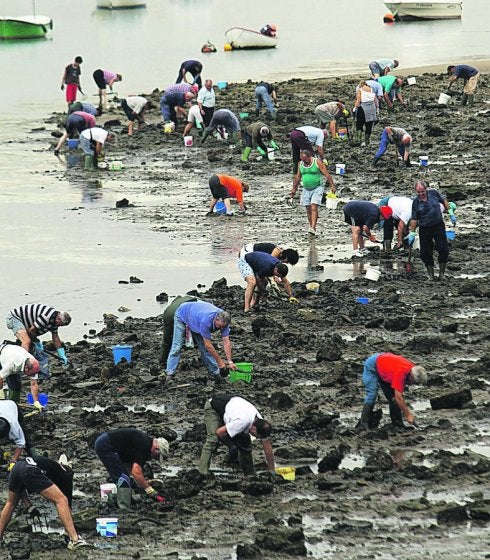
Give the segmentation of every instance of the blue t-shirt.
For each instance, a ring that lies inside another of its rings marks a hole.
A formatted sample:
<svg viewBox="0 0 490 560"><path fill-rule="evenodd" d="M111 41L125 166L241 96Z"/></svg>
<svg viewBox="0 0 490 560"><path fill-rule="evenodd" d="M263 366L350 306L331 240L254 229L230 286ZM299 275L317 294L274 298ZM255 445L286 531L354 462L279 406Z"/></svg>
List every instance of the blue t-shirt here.
<svg viewBox="0 0 490 560"><path fill-rule="evenodd" d="M368 201L351 201L344 205L343 210L345 215L355 219L358 226L365 225L370 229L380 220L379 215L379 209L377 205Z"/></svg>
<svg viewBox="0 0 490 560"><path fill-rule="evenodd" d="M274 269L281 261L275 257L263 252L254 251L245 255L244 259L250 266L256 275L262 278L269 277L273 275Z"/></svg>
<svg viewBox="0 0 490 560"><path fill-rule="evenodd" d="M440 205L444 203L444 199L439 192L433 189L427 190L427 201L423 201L418 197L414 199L412 206L412 220L417 220L419 226L426 227L434 226L440 224L442 220L442 215Z"/></svg>
<svg viewBox="0 0 490 560"><path fill-rule="evenodd" d="M198 301L184 303L179 306L176 312L176 317L187 325L191 331L199 334L204 338L211 339L213 331L215 331L214 322L217 315L224 310L206 302ZM221 330L221 337L228 337L231 329L229 325Z"/></svg>
<svg viewBox="0 0 490 560"><path fill-rule="evenodd" d="M453 75L454 75L458 78L463 78L461 79L467 80L474 76L478 73L477 69L468 65L456 65L453 71Z"/></svg>

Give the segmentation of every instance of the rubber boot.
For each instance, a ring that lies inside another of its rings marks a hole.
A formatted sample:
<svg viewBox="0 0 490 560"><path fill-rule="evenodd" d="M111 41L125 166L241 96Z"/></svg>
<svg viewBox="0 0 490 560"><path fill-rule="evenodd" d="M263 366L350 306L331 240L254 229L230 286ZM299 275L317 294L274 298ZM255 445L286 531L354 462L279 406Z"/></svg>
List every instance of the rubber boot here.
<svg viewBox="0 0 490 560"><path fill-rule="evenodd" d="M367 148L370 144L370 138L371 134L365 133L364 139L365 137L365 144Z"/></svg>
<svg viewBox="0 0 490 560"><path fill-rule="evenodd" d="M119 487L117 490L117 505L120 510L127 511L131 509L131 502L132 492L131 488L125 487Z"/></svg>
<svg viewBox="0 0 490 560"><path fill-rule="evenodd" d="M403 421L402 414L401 410L398 405L394 400L389 403L389 409L392 426L403 429L405 428Z"/></svg>
<svg viewBox="0 0 490 560"><path fill-rule="evenodd" d="M474 95L468 95L468 104L469 106L473 106L474 104Z"/></svg>
<svg viewBox="0 0 490 560"><path fill-rule="evenodd" d="M245 148L242 153L241 157L241 161L245 163L248 162L250 154L252 150L252 148L250 147L245 147Z"/></svg>
<svg viewBox="0 0 490 560"><path fill-rule="evenodd" d="M255 117L259 117L260 113L260 109L255 109Z"/></svg>
<svg viewBox="0 0 490 560"><path fill-rule="evenodd" d="M239 450L238 454L239 464L244 474L247 476L255 475L255 471L253 462L252 451L250 450Z"/></svg>
<svg viewBox="0 0 490 560"><path fill-rule="evenodd" d="M209 129L205 129L202 136L200 140L200 144L203 144L207 137L210 136L211 132Z"/></svg>
<svg viewBox="0 0 490 560"><path fill-rule="evenodd" d="M365 431L369 430L369 420L375 404L369 404L365 403L363 407L360 419L358 423L355 428L356 433L357 432Z"/></svg>
<svg viewBox="0 0 490 560"><path fill-rule="evenodd" d="M9 390L9 400L11 400L17 403L21 402L20 401L20 390Z"/></svg>
<svg viewBox="0 0 490 560"><path fill-rule="evenodd" d="M426 266L427 272L431 280L434 280L434 267L432 266Z"/></svg>
<svg viewBox="0 0 490 560"><path fill-rule="evenodd" d="M439 263L439 280L443 280L445 276L445 274L447 263Z"/></svg>
<svg viewBox="0 0 490 560"><path fill-rule="evenodd" d="M85 158L85 164L84 166L85 170L90 171L96 170L95 169L94 163L93 159L93 156L89 155L86 155Z"/></svg>
<svg viewBox="0 0 490 560"><path fill-rule="evenodd" d="M356 130L354 136L354 144L357 145L361 145L362 135L362 130Z"/></svg>
<svg viewBox="0 0 490 560"><path fill-rule="evenodd" d="M405 166L407 167L411 167L411 162L409 157L405 162Z"/></svg>
<svg viewBox="0 0 490 560"><path fill-rule="evenodd" d="M233 144L238 145L238 146L241 145L241 139L238 132L233 132L231 136Z"/></svg>
<svg viewBox="0 0 490 560"><path fill-rule="evenodd" d="M212 457L212 450L208 449L206 445L204 445L201 454L198 464L198 469L200 474L204 476L208 476Z"/></svg>
<svg viewBox="0 0 490 560"><path fill-rule="evenodd" d="M461 101L462 106L466 106L466 105L468 101L468 97L469 97L468 95L463 93L462 99L462 103Z"/></svg>
<svg viewBox="0 0 490 560"><path fill-rule="evenodd" d="M380 158L375 156L372 161L372 166L375 167L378 165Z"/></svg>
<svg viewBox="0 0 490 560"><path fill-rule="evenodd" d="M271 113L271 118L272 120L276 120L277 118L277 111L275 108Z"/></svg>

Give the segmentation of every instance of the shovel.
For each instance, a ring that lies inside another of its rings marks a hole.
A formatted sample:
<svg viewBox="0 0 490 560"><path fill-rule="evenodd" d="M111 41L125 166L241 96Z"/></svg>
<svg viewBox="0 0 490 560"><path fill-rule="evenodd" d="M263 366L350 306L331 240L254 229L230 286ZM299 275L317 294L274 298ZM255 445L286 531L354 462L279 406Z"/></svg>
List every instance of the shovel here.
<svg viewBox="0 0 490 560"><path fill-rule="evenodd" d="M408 256L408 260L405 266L405 270L407 274L409 274L413 272L412 259L412 245L410 245L409 248Z"/></svg>

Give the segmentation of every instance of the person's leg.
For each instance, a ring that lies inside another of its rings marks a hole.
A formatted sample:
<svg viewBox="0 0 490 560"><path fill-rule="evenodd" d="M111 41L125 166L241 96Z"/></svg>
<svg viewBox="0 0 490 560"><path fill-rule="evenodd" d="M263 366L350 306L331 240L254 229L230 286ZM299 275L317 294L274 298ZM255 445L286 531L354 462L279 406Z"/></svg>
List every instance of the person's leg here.
<svg viewBox="0 0 490 560"><path fill-rule="evenodd" d="M376 62L372 62L369 64L369 68L373 77L376 78L377 78L381 75L382 71L378 63Z"/></svg>
<svg viewBox="0 0 490 560"><path fill-rule="evenodd" d="M95 452L107 470L113 483L117 484L121 478L129 478L129 474L120 457L113 447L108 434L105 432L99 436L95 442Z"/></svg>
<svg viewBox="0 0 490 560"><path fill-rule="evenodd" d="M369 430L369 420L376 402L378 390L378 377L376 367L376 360L379 354L372 355L365 361L362 378L365 390L365 398L360 420L356 426L356 431Z"/></svg>
<svg viewBox="0 0 490 560"><path fill-rule="evenodd" d="M30 350L31 340L29 336L25 327L20 320L15 317L10 313L6 316L6 325L9 330L11 330L14 335L21 343L22 348L28 351Z"/></svg>
<svg viewBox="0 0 490 560"><path fill-rule="evenodd" d="M9 389L9 399L19 404L20 399L22 384L21 374L11 374L7 379L7 385Z"/></svg>
<svg viewBox="0 0 490 560"><path fill-rule="evenodd" d="M216 435L216 431L222 424L220 417L212 407L210 401L207 400L204 407L204 420L206 427L207 436L201 452L201 454L198 465L198 469L201 475L208 476L212 455L218 446L219 442L218 438Z"/></svg>
<svg viewBox="0 0 490 560"><path fill-rule="evenodd" d="M205 346L204 341L202 336L194 332L193 335L194 339L200 351L204 366L205 366L209 374L213 377L219 376L219 368L215 358L209 353Z"/></svg>
<svg viewBox="0 0 490 560"><path fill-rule="evenodd" d="M78 540L78 535L74 525L73 520L67 498L54 483L52 486L40 492L41 495L54 503L57 509L59 518L68 536L72 542Z"/></svg>
<svg viewBox="0 0 490 560"><path fill-rule="evenodd" d="M6 529L11 519L12 515L16 508L19 500L19 495L9 490L8 494L7 501L0 515L0 540L2 539Z"/></svg>
<svg viewBox="0 0 490 560"><path fill-rule="evenodd" d="M434 227L433 237L435 250L438 252L439 274L439 279L441 280L444 278L448 260L449 254L449 247L446 234L445 226L442 221L441 224Z"/></svg>
<svg viewBox="0 0 490 560"><path fill-rule="evenodd" d="M392 425L397 428L405 428L403 421L402 412L397 403L395 399L394 391L390 384L380 379L379 382L381 388L388 402L389 406L390 417Z"/></svg>
<svg viewBox="0 0 490 560"><path fill-rule="evenodd" d="M245 279L247 284L245 291L244 302L244 311L248 311L252 305L252 301L254 293L256 286L256 279L255 274L247 276Z"/></svg>
<svg viewBox="0 0 490 560"><path fill-rule="evenodd" d="M311 208L310 219L311 227L316 230L318 218L318 204L311 203Z"/></svg>
<svg viewBox="0 0 490 560"><path fill-rule="evenodd" d="M168 355L167 364L166 370L167 376L173 376L177 368L180 358L181 352L185 342L185 335L186 325L175 316L174 321L173 339L171 348Z"/></svg>
<svg viewBox="0 0 490 560"><path fill-rule="evenodd" d="M420 257L426 268L430 278L433 279L434 277L434 270L433 247L433 238L431 228L419 226L419 230L420 250Z"/></svg>
<svg viewBox="0 0 490 560"><path fill-rule="evenodd" d="M264 102L268 110L271 114L274 114L275 109L270 95L264 87L263 98Z"/></svg>
<svg viewBox="0 0 490 560"><path fill-rule="evenodd" d="M238 458L239 464L243 472L246 476L255 474L254 463L253 465L252 447L250 435L241 433L233 439L234 444L235 443L238 450Z"/></svg>
<svg viewBox="0 0 490 560"><path fill-rule="evenodd" d="M331 119L329 124L329 128L331 136L334 139L338 137L337 130L337 123L335 119Z"/></svg>
<svg viewBox="0 0 490 560"><path fill-rule="evenodd" d="M377 162L386 151L387 148L389 143L388 134L386 130L383 130L380 140L380 142L379 147L374 159L374 162Z"/></svg>
<svg viewBox="0 0 490 560"><path fill-rule="evenodd" d="M362 233L361 227L353 225L355 226L351 226L352 238L353 250L356 251L360 248L363 248Z"/></svg>

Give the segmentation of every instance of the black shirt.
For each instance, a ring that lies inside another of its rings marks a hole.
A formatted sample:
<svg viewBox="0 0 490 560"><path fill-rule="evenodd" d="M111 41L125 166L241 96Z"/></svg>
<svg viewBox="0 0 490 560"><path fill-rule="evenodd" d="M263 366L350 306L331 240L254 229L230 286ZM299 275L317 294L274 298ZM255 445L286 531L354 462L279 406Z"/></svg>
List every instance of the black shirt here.
<svg viewBox="0 0 490 560"><path fill-rule="evenodd" d="M132 428L123 428L108 432L109 439L123 462L129 464L137 463L142 467L151 457L151 448L153 439L139 430Z"/></svg>

